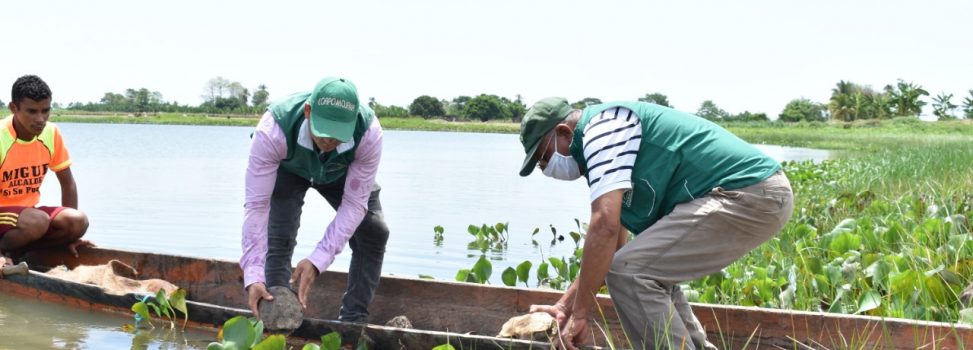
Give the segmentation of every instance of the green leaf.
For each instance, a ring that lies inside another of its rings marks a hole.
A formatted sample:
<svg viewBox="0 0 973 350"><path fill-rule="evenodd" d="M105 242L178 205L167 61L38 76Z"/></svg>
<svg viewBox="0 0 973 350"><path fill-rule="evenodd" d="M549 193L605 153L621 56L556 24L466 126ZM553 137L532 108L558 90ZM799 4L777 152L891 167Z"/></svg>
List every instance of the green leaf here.
<svg viewBox="0 0 973 350"><path fill-rule="evenodd" d="M858 303L859 304L858 309L854 314L859 314L877 308L882 305L881 299L881 295L877 292L871 290L864 293L861 297Z"/></svg>
<svg viewBox="0 0 973 350"><path fill-rule="evenodd" d="M155 296L156 300L159 304L159 307L163 315L171 320L176 316L174 310L171 305L169 300L166 295L164 289L159 289Z"/></svg>
<svg viewBox="0 0 973 350"><path fill-rule="evenodd" d="M563 259L552 257L548 259L551 264L554 268L556 273L563 276L566 275L566 271L564 271L564 263Z"/></svg>
<svg viewBox="0 0 973 350"><path fill-rule="evenodd" d="M532 237L538 233L540 229L539 228L535 228L531 234Z"/></svg>
<svg viewBox="0 0 973 350"><path fill-rule="evenodd" d="M850 233L838 233L831 241L828 248L836 255L841 255L848 251L858 249L861 244L861 237L858 235Z"/></svg>
<svg viewBox="0 0 973 350"><path fill-rule="evenodd" d="M418 277L421 279L431 279L429 280L436 279L433 276L425 274L418 274Z"/></svg>
<svg viewBox="0 0 973 350"><path fill-rule="evenodd" d="M248 320L255 336L251 345L252 346L256 344L260 339L263 335L264 325L262 321L254 318L248 318Z"/></svg>
<svg viewBox="0 0 973 350"><path fill-rule="evenodd" d="M448 344L443 344L432 348L431 350L455 350L455 349L452 345Z"/></svg>
<svg viewBox="0 0 973 350"><path fill-rule="evenodd" d="M436 234L440 234L440 235L444 233L444 229L442 226L438 225L434 227L434 231Z"/></svg>
<svg viewBox="0 0 973 350"><path fill-rule="evenodd" d="M139 301L133 305L131 310L137 314L143 320L151 323L147 305L143 302Z"/></svg>
<svg viewBox="0 0 973 350"><path fill-rule="evenodd" d="M281 335L271 335L266 338L250 349L255 350L281 350L286 348L286 340L285 336Z"/></svg>
<svg viewBox="0 0 973 350"><path fill-rule="evenodd" d="M507 286L515 286L517 281L517 271L511 267L507 267L502 273L502 282Z"/></svg>
<svg viewBox="0 0 973 350"><path fill-rule="evenodd" d="M207 350L226 350L226 349L223 345L223 344L216 342L212 342L207 346Z"/></svg>
<svg viewBox="0 0 973 350"><path fill-rule="evenodd" d="M856 219L846 218L839 223L828 235L836 235L842 233L848 233L853 232L856 225Z"/></svg>
<svg viewBox="0 0 973 350"><path fill-rule="evenodd" d="M331 332L321 337L321 350L338 350L341 345L341 337L339 333L335 332Z"/></svg>
<svg viewBox="0 0 973 350"><path fill-rule="evenodd" d="M844 304L842 301L843 297L850 288L848 284L844 284L839 289L838 287L836 295L830 306L828 311L830 312L845 313L845 309Z"/></svg>
<svg viewBox="0 0 973 350"><path fill-rule="evenodd" d="M462 269L457 272L457 273L455 277L455 280L459 282L466 282L471 272L471 270L467 269Z"/></svg>
<svg viewBox="0 0 973 350"><path fill-rule="evenodd" d="M576 245L580 243L579 242L581 238L581 234L577 232L571 231L569 234Z"/></svg>
<svg viewBox="0 0 973 350"><path fill-rule="evenodd" d="M947 286L937 274L935 275L925 277L924 283L925 289L924 291L929 294L938 305L945 305L950 294L950 292Z"/></svg>
<svg viewBox="0 0 973 350"><path fill-rule="evenodd" d="M548 278L549 276L548 266L549 266L547 262L542 262L542 263L538 265L537 271L538 281L543 280Z"/></svg>
<svg viewBox="0 0 973 350"><path fill-rule="evenodd" d="M479 227L471 224L471 225L468 226L468 231L471 235L476 236L480 232Z"/></svg>
<svg viewBox="0 0 973 350"><path fill-rule="evenodd" d="M162 313L160 311L160 309L155 303L151 302L146 302L145 304L158 316L162 317Z"/></svg>
<svg viewBox="0 0 973 350"><path fill-rule="evenodd" d="M174 309L179 311L184 314L184 318L183 329L185 329L186 324L188 321L188 311L185 298L186 294L186 290L179 288L169 299L170 304Z"/></svg>
<svg viewBox="0 0 973 350"><path fill-rule="evenodd" d="M254 339L256 336L253 331L250 321L246 318L242 316L237 316L225 321L223 328L223 342L225 347L229 347L231 343L235 346L238 344L242 346L246 346L254 343Z"/></svg>
<svg viewBox="0 0 973 350"><path fill-rule="evenodd" d="M481 255L480 259L475 263L472 270L476 275L480 283L486 283L489 279L492 274L492 264L487 259L485 255Z"/></svg>
<svg viewBox="0 0 973 350"><path fill-rule="evenodd" d="M305 344L302 350L320 350L320 346L319 346L315 344Z"/></svg>
<svg viewBox="0 0 973 350"><path fill-rule="evenodd" d="M517 267L517 274L519 281L526 284L529 279L530 275L530 270L533 264L528 260L523 261L525 262L520 263Z"/></svg>
<svg viewBox="0 0 973 350"><path fill-rule="evenodd" d="M911 293L917 289L917 285L921 284L920 280L919 273L913 270L909 270L901 273L894 274L890 274L890 291L893 296L905 297L911 295Z"/></svg>

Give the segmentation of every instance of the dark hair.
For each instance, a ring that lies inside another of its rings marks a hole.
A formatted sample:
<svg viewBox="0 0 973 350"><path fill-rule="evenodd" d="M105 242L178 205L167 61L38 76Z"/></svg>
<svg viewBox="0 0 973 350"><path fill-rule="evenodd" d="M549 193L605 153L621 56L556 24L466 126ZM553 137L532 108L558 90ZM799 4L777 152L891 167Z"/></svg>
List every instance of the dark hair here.
<svg viewBox="0 0 973 350"><path fill-rule="evenodd" d="M13 85L11 94L13 102L18 105L26 98L36 101L40 101L51 98L52 93L48 85L39 77L35 75L26 75L17 79Z"/></svg>

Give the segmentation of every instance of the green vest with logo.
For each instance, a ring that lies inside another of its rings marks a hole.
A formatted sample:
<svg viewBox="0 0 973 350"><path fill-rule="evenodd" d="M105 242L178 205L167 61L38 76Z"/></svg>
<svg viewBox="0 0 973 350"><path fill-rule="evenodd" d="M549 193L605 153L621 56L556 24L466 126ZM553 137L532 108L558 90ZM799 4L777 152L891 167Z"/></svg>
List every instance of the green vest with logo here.
<svg viewBox="0 0 973 350"><path fill-rule="evenodd" d="M312 184L325 184L332 183L344 177L347 173L348 167L354 160L356 151L364 134L368 129L374 115L373 111L367 106L359 105L358 119L353 135L354 143L351 148L339 153L337 149L327 153L321 154L298 144L298 138L305 119L304 114L304 105L311 92L304 92L289 96L281 101L275 102L269 107L277 123L281 128L286 136L287 148L286 158L282 161L279 168L309 180Z"/></svg>
<svg viewBox="0 0 973 350"><path fill-rule="evenodd" d="M641 120L642 139L632 172L632 189L623 196L621 223L629 230L637 235L671 212L676 205L705 196L716 186L731 190L753 185L767 178L780 169L779 163L748 143L714 123L697 116L650 103L638 102L620 102L595 105L585 108L575 129L570 151L587 178L587 165L583 152L584 131L590 120L603 111L620 106L632 110Z"/></svg>

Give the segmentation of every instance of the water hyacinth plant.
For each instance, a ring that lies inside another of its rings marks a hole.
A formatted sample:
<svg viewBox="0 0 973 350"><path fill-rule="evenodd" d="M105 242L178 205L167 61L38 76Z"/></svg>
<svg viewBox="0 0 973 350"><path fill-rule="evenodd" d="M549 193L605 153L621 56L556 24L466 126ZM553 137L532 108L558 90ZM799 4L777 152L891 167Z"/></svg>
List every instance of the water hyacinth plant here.
<svg viewBox="0 0 973 350"><path fill-rule="evenodd" d="M151 322L150 309L159 318L168 318L170 327L175 329L176 310L184 314L183 329L188 321L188 312L186 304L186 291L180 288L171 295L167 297L164 290L160 289L154 296L150 295L145 295L130 308L134 313L135 325L131 328L143 328L154 327Z"/></svg>

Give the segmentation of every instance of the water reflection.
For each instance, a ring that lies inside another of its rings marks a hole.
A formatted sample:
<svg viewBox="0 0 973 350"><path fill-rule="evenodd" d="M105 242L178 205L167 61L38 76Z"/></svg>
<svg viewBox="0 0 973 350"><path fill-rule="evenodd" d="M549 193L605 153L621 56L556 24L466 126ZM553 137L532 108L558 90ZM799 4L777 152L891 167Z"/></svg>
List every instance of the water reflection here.
<svg viewBox="0 0 973 350"><path fill-rule="evenodd" d="M161 327L161 323L157 322L156 328L151 330L139 330L133 334L122 329L122 325L133 322L131 316L102 313L72 308L34 299L0 293L0 348L5 349L167 349L172 350L205 349L207 344L215 339L215 333L192 331L183 332Z"/></svg>

